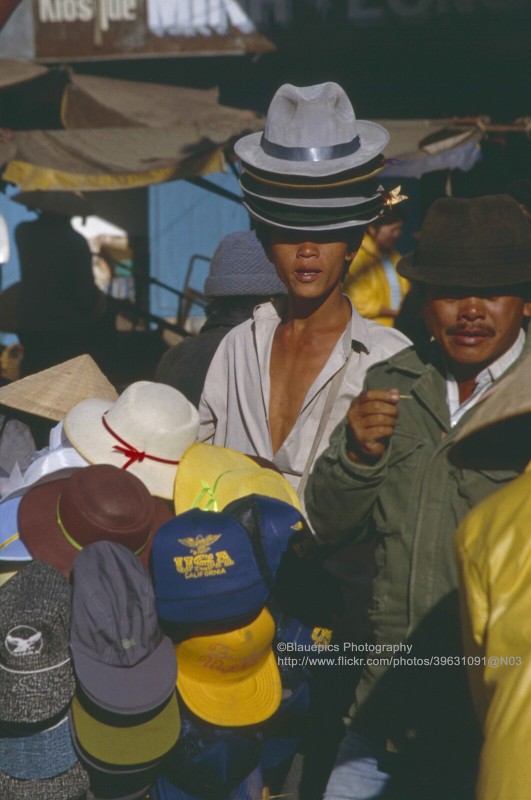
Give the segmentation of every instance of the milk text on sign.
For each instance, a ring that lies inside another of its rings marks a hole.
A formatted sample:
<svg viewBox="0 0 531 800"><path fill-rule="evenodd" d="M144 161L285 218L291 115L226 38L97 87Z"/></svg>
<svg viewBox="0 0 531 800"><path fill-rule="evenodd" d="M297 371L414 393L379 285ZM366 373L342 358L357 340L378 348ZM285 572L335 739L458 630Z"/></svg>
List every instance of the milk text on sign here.
<svg viewBox="0 0 531 800"><path fill-rule="evenodd" d="M39 21L43 23L50 22L54 23L73 22L90 22L94 18L96 6L98 9L98 13L101 30L109 30L109 22L133 21L137 19L138 6L136 0L99 0L99 4L94 0L39 0Z"/></svg>

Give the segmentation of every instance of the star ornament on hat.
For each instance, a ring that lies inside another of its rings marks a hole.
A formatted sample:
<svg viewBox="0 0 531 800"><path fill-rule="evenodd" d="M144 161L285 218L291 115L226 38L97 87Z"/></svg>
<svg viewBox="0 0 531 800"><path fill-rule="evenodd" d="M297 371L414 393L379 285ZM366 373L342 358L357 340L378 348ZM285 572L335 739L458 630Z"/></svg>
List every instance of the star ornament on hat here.
<svg viewBox="0 0 531 800"><path fill-rule="evenodd" d="M177 688L187 707L197 716L213 724L223 726L242 726L260 723L272 716L280 705L282 687L275 656L271 647L275 632L275 624L269 612L264 608L256 619L246 626L222 633L190 638L175 646L178 668Z"/></svg>
<svg viewBox="0 0 531 800"><path fill-rule="evenodd" d="M51 564L69 578L74 560L84 547L97 541L108 540L123 545L133 552L147 569L154 531L173 516L168 506L161 498L152 497L144 484L134 475L108 464L95 464L75 471L70 477L33 486L22 498L18 510L18 525L22 540L32 557Z"/></svg>
<svg viewBox="0 0 531 800"><path fill-rule="evenodd" d="M175 477L181 457L188 446L196 440L199 426L198 412L182 393L170 386L147 381L140 381L129 385L114 403L98 398L87 399L76 406L67 414L64 424L68 438L77 451L89 462L95 464L112 464L137 476L147 487L151 494L168 499L172 499Z"/></svg>

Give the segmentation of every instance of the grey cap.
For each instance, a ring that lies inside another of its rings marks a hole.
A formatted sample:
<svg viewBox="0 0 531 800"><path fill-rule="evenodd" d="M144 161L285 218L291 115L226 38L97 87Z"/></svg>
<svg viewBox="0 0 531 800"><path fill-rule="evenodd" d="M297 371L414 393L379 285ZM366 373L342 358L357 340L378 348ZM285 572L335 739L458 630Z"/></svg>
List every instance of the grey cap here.
<svg viewBox="0 0 531 800"><path fill-rule="evenodd" d="M254 295L270 296L288 293L286 287L280 280L273 265L267 257L265 252L254 231L246 231L230 233L222 239L212 258L209 275L206 280L204 290L206 295L212 297L221 296Z"/></svg>
<svg viewBox="0 0 531 800"><path fill-rule="evenodd" d="M73 696L75 684L68 645L71 613L71 589L66 579L54 568L39 561L32 561L0 588L0 718L6 722L33 723L53 718L67 708Z"/></svg>
<svg viewBox="0 0 531 800"><path fill-rule="evenodd" d="M108 541L100 541L86 546L73 561L73 585L72 620L70 643L76 676L83 691L97 706L117 714L133 715L151 711L167 701L175 690L177 670L174 648L170 639L162 635L156 615L154 592L150 576L136 556L124 546Z"/></svg>

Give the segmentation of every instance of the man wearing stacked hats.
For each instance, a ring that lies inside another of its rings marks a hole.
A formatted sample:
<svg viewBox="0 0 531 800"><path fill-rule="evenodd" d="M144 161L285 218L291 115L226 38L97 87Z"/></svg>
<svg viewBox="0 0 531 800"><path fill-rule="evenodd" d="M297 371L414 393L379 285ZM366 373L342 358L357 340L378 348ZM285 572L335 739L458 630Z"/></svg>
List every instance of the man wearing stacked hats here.
<svg viewBox="0 0 531 800"><path fill-rule="evenodd" d="M375 539L377 572L374 582L371 618L375 646L398 648L396 661L367 660L351 713L351 726L343 741L327 790L326 799L387 797L451 800L473 798L478 739L461 654L457 570L452 533L470 508L519 473L523 466L517 454L501 447L487 463L482 452L471 452L457 464L450 457L450 448L478 401L531 350L531 336L523 331L531 310L531 229L517 202L505 195L469 199L437 199L426 216L416 254L404 257L398 267L399 273L418 284L423 298L423 315L433 338L424 352L409 348L369 370L363 392L352 402L346 418L332 435L329 447L317 461L307 487L306 506L317 535L329 543Z"/></svg>
<svg viewBox="0 0 531 800"><path fill-rule="evenodd" d="M276 93L269 108L263 134L254 134L241 138L234 147L243 165L241 180L245 205L255 221L257 234L288 292L288 298L256 306L252 319L233 329L223 340L210 366L200 404L200 438L253 455L264 457L273 462L300 493L316 454L325 447L331 432L346 411L352 397L360 391L366 368L408 345L402 334L362 319L342 292L341 282L358 247L366 225L382 213L385 199L376 177L384 165L382 152L388 141L387 131L374 123L357 120L351 104L343 89L333 82L300 88L285 83Z"/></svg>

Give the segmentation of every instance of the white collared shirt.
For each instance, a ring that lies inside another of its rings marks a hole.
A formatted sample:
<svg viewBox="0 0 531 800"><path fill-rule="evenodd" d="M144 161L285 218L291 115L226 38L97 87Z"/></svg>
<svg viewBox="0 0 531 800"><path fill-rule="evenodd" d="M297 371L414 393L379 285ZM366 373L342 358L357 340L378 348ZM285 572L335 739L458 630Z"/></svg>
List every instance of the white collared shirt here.
<svg viewBox="0 0 531 800"><path fill-rule="evenodd" d="M273 339L280 317L273 303L264 303L255 308L253 318L232 329L222 341L209 368L199 408L200 422L199 439L220 446L225 446L250 455L258 455L273 462L296 490L315 438L326 400L327 389L333 376L343 367L351 349L352 354L333 408L316 453L315 458L326 448L331 432L344 417L353 398L360 394L367 368L411 344L398 330L364 319L353 307L351 319L323 368L309 389L296 422L277 453L273 455L268 417L270 400L270 359Z"/></svg>
<svg viewBox="0 0 531 800"><path fill-rule="evenodd" d="M518 358L521 354L525 343L525 332L521 329L516 340L512 346L494 362L488 366L477 375L474 391L466 401L460 405L459 400L459 386L454 376L448 370L446 379L447 395L447 401L450 413L451 426L454 427L465 413L477 404L490 387Z"/></svg>

